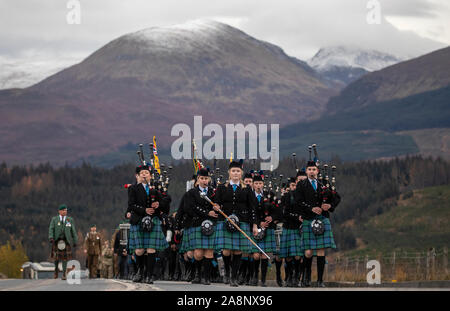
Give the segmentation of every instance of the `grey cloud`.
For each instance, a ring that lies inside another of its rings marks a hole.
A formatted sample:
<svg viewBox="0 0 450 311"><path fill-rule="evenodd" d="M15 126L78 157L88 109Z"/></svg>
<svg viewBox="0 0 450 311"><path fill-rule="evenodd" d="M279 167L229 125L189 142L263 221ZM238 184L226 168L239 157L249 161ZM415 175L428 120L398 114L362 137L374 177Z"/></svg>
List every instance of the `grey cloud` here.
<svg viewBox="0 0 450 311"><path fill-rule="evenodd" d="M241 19L240 28L255 37L281 46L288 54L304 60L310 57L322 46L355 44L401 55L419 55L444 46L431 40L424 39L413 33L400 31L385 21L380 25L368 25L366 21L366 0L314 0L309 1L267 0L229 0L225 1L195 0L173 0L159 1L137 0L80 0L82 9L82 25L67 25L65 18L67 11L65 0L18 0L12 1L0 0L0 55L16 56L28 50L44 50L50 55L81 54L88 55L105 44L123 34L154 26L165 26L199 18L230 18ZM439 6L434 2L414 0L380 0L383 14L390 15L417 16L432 16Z"/></svg>

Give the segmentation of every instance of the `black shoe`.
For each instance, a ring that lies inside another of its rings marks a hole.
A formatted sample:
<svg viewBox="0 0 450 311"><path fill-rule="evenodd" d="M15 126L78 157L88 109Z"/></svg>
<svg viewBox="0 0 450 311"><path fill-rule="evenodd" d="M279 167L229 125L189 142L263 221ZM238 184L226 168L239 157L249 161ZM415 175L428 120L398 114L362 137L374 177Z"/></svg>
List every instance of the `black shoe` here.
<svg viewBox="0 0 450 311"><path fill-rule="evenodd" d="M246 275L245 284L245 285L250 286L251 282L251 278L249 274L247 277Z"/></svg>
<svg viewBox="0 0 450 311"><path fill-rule="evenodd" d="M292 276L290 275L289 274L285 280L285 285L286 287L290 287L290 285L292 281Z"/></svg>
<svg viewBox="0 0 450 311"><path fill-rule="evenodd" d="M281 278L282 277L277 275L276 281L278 286L281 287L283 287L283 282Z"/></svg>
<svg viewBox="0 0 450 311"><path fill-rule="evenodd" d="M238 287L238 283L237 283L236 279L232 278L230 281L230 286L233 287Z"/></svg>
<svg viewBox="0 0 450 311"><path fill-rule="evenodd" d="M211 284L209 280L207 279L203 279L201 283L201 284L206 285L210 285Z"/></svg>
<svg viewBox="0 0 450 311"><path fill-rule="evenodd" d="M258 286L258 279L255 277L254 276L251 280L250 285L253 286Z"/></svg>
<svg viewBox="0 0 450 311"><path fill-rule="evenodd" d="M193 284L200 284L201 282L200 276L198 275L194 276L196 277L190 282Z"/></svg>
<svg viewBox="0 0 450 311"><path fill-rule="evenodd" d="M304 281L303 283L304 287L311 287L311 270L309 270L306 268L305 267L304 277Z"/></svg>
<svg viewBox="0 0 450 311"><path fill-rule="evenodd" d="M223 278L223 283L226 284L230 284L230 280L228 275L225 274Z"/></svg>
<svg viewBox="0 0 450 311"><path fill-rule="evenodd" d="M240 274L238 282L239 285L243 285L245 282L245 278L242 274L241 276Z"/></svg>
<svg viewBox="0 0 450 311"><path fill-rule="evenodd" d="M262 275L261 278L261 286L263 287L267 287L266 282L266 275Z"/></svg>
<svg viewBox="0 0 450 311"><path fill-rule="evenodd" d="M317 287L324 288L326 287L323 281L318 281L317 283Z"/></svg>
<svg viewBox="0 0 450 311"><path fill-rule="evenodd" d="M292 281L292 285L294 285L291 287L301 287L299 286L300 278L299 276L295 276L295 274Z"/></svg>
<svg viewBox="0 0 450 311"><path fill-rule="evenodd" d="M187 280L185 281L189 282L193 281L195 277L194 272L195 271L193 271L189 273L187 277Z"/></svg>
<svg viewBox="0 0 450 311"><path fill-rule="evenodd" d="M149 284L153 284L153 277L151 277L147 276L144 281L144 283Z"/></svg>
<svg viewBox="0 0 450 311"><path fill-rule="evenodd" d="M143 269L138 269L138 272L134 275L133 280L133 282L140 282L142 281L144 277L144 273Z"/></svg>

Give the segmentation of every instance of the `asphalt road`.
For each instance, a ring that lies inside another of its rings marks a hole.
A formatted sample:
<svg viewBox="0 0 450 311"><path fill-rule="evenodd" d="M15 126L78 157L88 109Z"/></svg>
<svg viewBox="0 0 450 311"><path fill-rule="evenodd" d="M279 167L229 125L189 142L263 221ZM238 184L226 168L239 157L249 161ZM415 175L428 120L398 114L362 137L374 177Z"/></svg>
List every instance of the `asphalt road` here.
<svg viewBox="0 0 450 311"><path fill-rule="evenodd" d="M15 279L8 279L4 280L0 280L0 291L223 291L270 291L330 291L328 290L338 291L409 291L413 290L430 291L442 290L449 291L450 288L439 288L391 287L380 287L376 288L358 287L334 288L298 288L263 287L245 286L233 287L218 283L207 286L199 284L193 284L185 282L157 281L152 285L120 280L106 279L81 279L81 284L69 284L65 281L58 279L32 280Z"/></svg>

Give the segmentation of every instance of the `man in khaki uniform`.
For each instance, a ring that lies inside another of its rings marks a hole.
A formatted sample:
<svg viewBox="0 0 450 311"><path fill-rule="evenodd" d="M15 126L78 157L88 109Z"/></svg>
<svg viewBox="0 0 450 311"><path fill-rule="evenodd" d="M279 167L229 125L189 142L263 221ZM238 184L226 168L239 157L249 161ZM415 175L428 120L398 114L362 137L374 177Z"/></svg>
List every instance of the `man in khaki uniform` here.
<svg viewBox="0 0 450 311"><path fill-rule="evenodd" d="M113 278L113 260L114 252L113 248L111 248L108 240L104 242L104 247L102 252L101 261L102 262L101 275L102 278Z"/></svg>
<svg viewBox="0 0 450 311"><path fill-rule="evenodd" d="M100 236L96 231L96 225L92 225L89 233L87 233L85 240L85 246L84 253L88 255L88 260L89 278L96 278L98 270L98 258L101 253L102 248L102 244Z"/></svg>

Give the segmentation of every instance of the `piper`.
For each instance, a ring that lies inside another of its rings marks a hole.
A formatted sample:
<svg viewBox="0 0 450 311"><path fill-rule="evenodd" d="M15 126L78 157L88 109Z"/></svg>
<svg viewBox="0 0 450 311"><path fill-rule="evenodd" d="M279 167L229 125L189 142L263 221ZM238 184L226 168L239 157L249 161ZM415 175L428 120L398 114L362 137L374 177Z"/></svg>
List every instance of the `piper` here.
<svg viewBox="0 0 450 311"><path fill-rule="evenodd" d="M295 191L296 189L296 179L292 176L289 180L289 191L282 197L282 202L284 213L284 224L281 239L280 257L285 259L286 268L285 269L287 278L286 279L286 286L291 287L297 287L299 278L300 258L303 254L303 250L301 246L301 233L299 229L302 223L302 220L300 212L300 208L296 203Z"/></svg>
<svg viewBox="0 0 450 311"><path fill-rule="evenodd" d="M334 211L340 201L340 195L335 191L333 197L324 202L322 190L324 186L317 180L319 171L317 165L317 161L307 161L306 172L307 178L298 183L296 189L296 198L297 202L300 206L300 211L303 222L301 240L302 247L305 251L304 263L305 271L305 278L303 286L307 287L311 286L311 270L313 251L316 251L317 257L317 272L318 276L317 287L325 287L323 280L323 275L325 263L325 249L330 248L336 248L330 221L330 212Z"/></svg>
<svg viewBox="0 0 450 311"><path fill-rule="evenodd" d="M259 247L262 249L271 257L276 251L275 229L280 217L276 203L273 199L275 197L267 191L263 191L264 183L263 176L259 174L255 174L253 178L254 194L254 201L256 208L257 222L259 226L258 231L259 231L254 237ZM261 286L266 287L266 277L268 265L268 258L262 255L260 251L255 246L252 251L254 260L253 278L252 279L251 285L256 286L258 285L258 280L259 264L261 264Z"/></svg>
<svg viewBox="0 0 450 311"><path fill-rule="evenodd" d="M205 168L201 168L198 172L197 177L197 185L188 191L184 200L185 210L192 216L192 226L189 232L185 233L189 240L190 248L194 249L195 269L195 276L192 283L196 284L201 283L205 285L210 285L210 277L215 246L215 225L218 215L213 209L210 203L201 197L200 194L206 195L213 201L215 201L215 196L214 189L209 186L211 179L209 175L209 170ZM203 278L200 272L203 265Z"/></svg>
<svg viewBox="0 0 450 311"><path fill-rule="evenodd" d="M251 188L245 185L242 180L243 169L242 162L231 161L228 168L229 180L224 184L219 185L216 192L216 203L213 207L215 211L221 210L233 220L247 235L250 235L250 227L255 235L258 233L257 229L255 208L253 194ZM234 228L233 224L227 219L225 222L225 217L221 214L218 218L216 229L216 237L215 242L217 250L222 251L225 269L224 283L234 287L238 286L237 275L239 269L242 253L250 253L252 249L249 239ZM231 268L231 279L230 276L230 266Z"/></svg>
<svg viewBox="0 0 450 311"><path fill-rule="evenodd" d="M155 264L156 251L167 249L168 244L161 228L161 220L157 217L152 217L158 208L161 200L161 194L156 190L150 188L151 169L148 165L144 164L136 167L136 173L143 182L129 188L128 197L128 207L127 212L130 212L130 232L129 243L130 253L134 252L138 268L138 271L133 279L134 282L144 282L148 284L153 284L153 271ZM147 260L143 259L145 251L147 254ZM146 268L146 277L144 274L144 265Z"/></svg>

